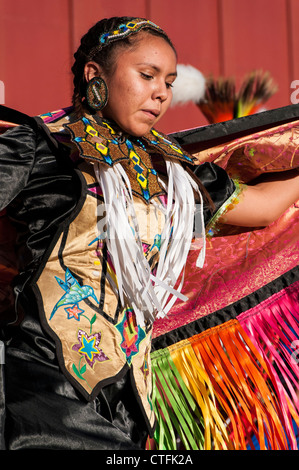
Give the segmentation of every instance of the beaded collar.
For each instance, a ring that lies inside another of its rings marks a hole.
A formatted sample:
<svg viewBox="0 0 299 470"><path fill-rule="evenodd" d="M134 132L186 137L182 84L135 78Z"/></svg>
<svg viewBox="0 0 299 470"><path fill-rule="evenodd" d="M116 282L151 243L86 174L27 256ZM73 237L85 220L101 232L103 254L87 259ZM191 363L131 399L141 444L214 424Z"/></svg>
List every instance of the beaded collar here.
<svg viewBox="0 0 299 470"><path fill-rule="evenodd" d="M158 182L157 173L153 165L151 154L159 154L171 159L176 159L186 163L193 164L193 159L178 146L167 138L167 136L153 129L143 137L139 138L123 134L113 122L103 119L87 117L83 117L75 122L63 125L71 133L71 139L79 149L79 153L81 158L94 162L99 162L111 166L117 163L121 162L125 168L129 177L133 192L147 203L154 197L165 193L163 189Z"/></svg>

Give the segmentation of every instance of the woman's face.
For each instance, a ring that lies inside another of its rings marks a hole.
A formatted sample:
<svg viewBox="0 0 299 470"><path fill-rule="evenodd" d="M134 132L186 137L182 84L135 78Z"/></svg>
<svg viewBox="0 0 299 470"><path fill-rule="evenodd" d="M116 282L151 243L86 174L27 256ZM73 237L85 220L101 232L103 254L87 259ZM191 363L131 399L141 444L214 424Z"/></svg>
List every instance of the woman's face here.
<svg viewBox="0 0 299 470"><path fill-rule="evenodd" d="M102 116L115 121L122 130L132 135L141 136L147 133L161 118L169 107L172 97L172 84L176 77L176 55L172 48L163 38L145 33L132 48L123 50L117 54L115 67L111 76L100 75L105 79L108 88L109 96L107 105L102 111Z"/></svg>

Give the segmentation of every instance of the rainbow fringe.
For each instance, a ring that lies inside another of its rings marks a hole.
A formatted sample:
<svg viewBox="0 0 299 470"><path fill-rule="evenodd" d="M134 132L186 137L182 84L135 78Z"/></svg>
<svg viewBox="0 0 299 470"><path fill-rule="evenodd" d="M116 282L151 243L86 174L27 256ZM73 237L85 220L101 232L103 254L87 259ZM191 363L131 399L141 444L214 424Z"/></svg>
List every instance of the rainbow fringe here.
<svg viewBox="0 0 299 470"><path fill-rule="evenodd" d="M274 295L236 318L169 347L152 353L152 366L154 382L153 397L153 404L157 418L157 427L155 433L155 444L158 449L177 450L243 450L256 448L256 442L260 450L271 450L298 449L296 431L299 426L299 401L298 397L299 361L299 281L293 285Z"/></svg>

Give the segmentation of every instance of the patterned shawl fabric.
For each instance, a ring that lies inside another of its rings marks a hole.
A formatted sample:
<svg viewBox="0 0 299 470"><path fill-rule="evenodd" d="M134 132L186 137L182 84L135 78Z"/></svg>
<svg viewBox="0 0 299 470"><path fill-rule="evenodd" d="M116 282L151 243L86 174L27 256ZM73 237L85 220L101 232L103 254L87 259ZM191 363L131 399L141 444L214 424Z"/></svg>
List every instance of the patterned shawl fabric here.
<svg viewBox="0 0 299 470"><path fill-rule="evenodd" d="M166 319L157 320L154 327L152 360L154 379L154 401L158 422L154 444L161 449L224 449L235 450L258 449L298 449L299 400L298 396L299 270L299 204L294 204L277 221L266 228L240 229L226 226L210 227L204 268L200 270L195 268L196 251L191 251L187 263L183 293L190 299L186 302L177 301ZM248 184L260 174L282 171L299 166L299 109L296 105L176 134L177 141L196 158L198 163L213 162L224 168L230 176Z"/></svg>
<svg viewBox="0 0 299 470"><path fill-rule="evenodd" d="M207 229L206 258L202 270L196 267L198 253L196 249L190 251L187 261L182 294L188 298L186 302L178 299L166 317L155 320L152 338L153 405L157 421L154 439L149 441L148 447L164 450L179 449L233 450L256 449L297 449L297 429L299 422L298 380L299 376L298 356L299 338L299 220L298 203L289 208L278 221L265 228L239 229L235 227L218 226L211 221ZM295 105L238 119L178 133L171 136L200 163L213 162L223 168L236 181L248 183L261 174L299 167L299 107ZM6 222L5 213L0 213L0 251L0 295L5 299L9 283L16 271L15 260L8 256L12 233ZM234 203L234 199L230 198L219 209L217 215ZM0 125L2 131L15 124L3 121Z"/></svg>

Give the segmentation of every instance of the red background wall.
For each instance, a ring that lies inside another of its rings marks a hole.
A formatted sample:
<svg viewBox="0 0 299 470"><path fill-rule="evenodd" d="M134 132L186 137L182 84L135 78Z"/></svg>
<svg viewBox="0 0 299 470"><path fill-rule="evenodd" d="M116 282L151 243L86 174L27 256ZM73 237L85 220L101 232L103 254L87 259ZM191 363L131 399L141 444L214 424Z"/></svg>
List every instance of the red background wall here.
<svg viewBox="0 0 299 470"><path fill-rule="evenodd" d="M269 71L280 89L267 103L268 109L284 106L291 103L292 81L299 78L299 63L296 58L299 41L299 0L50 0L0 0L0 103L30 114L38 114L70 105L72 90L72 78L70 70L73 60L73 54L78 46L80 38L90 26L103 17L118 15L142 16L149 18L166 30L176 46L180 63L193 65L206 75L234 76L237 81L254 69ZM195 105L189 104L181 107L172 108L162 122L159 128L167 133L205 124L206 120Z"/></svg>

